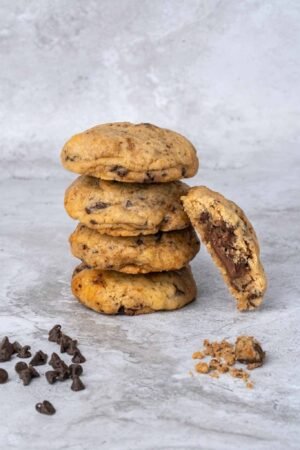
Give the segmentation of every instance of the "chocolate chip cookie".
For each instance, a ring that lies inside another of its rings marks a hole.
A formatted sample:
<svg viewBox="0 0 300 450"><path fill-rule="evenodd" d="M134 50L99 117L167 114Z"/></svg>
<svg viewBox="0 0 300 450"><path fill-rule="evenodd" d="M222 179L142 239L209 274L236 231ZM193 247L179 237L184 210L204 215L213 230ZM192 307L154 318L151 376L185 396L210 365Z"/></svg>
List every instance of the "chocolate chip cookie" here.
<svg viewBox="0 0 300 450"><path fill-rule="evenodd" d="M134 124L127 122L118 122L99 125L72 137L63 147L61 158L63 166L70 171L81 174L90 175L106 180L116 180L124 182L152 183L163 182L163 183L195 176L199 164L194 146L184 137L176 132L158 127L148 123Z"/></svg>
<svg viewBox="0 0 300 450"><path fill-rule="evenodd" d="M197 253L200 247L199 241L195 232L192 227L187 228L179 231L161 232L154 235L131 237L114 237L102 234L83 225L79 224L76 229L70 237L71 250L74 256L80 259L88 265L101 270L113 270L132 274L176 270L181 268L187 264Z"/></svg>
<svg viewBox="0 0 300 450"><path fill-rule="evenodd" d="M260 250L256 234L251 224L242 210L234 203L226 199L220 194L202 186L192 188L187 195L182 197L184 208L190 218L193 225L200 235L201 239L206 245L214 261L219 268L232 294L237 299L237 306L239 310L253 309L261 304L267 285L266 277L260 259Z"/></svg>
<svg viewBox="0 0 300 450"><path fill-rule="evenodd" d="M104 314L118 314L134 315L164 310L174 310L182 307L194 300L196 296L196 285L189 267L185 267L177 271L133 275L112 271L105 271L88 268L86 265L82 264L75 269L73 276L71 285L74 296L87 307Z"/></svg>
<svg viewBox="0 0 300 450"><path fill-rule="evenodd" d="M180 197L188 192L188 186L180 181L163 184L153 184L149 185L143 184L122 183L102 180L88 176L81 176L76 179L67 190L65 196L65 208L69 215L89 227L103 233L114 236L132 236L154 234L160 231L166 231L182 229L190 226L190 221L181 204Z"/></svg>

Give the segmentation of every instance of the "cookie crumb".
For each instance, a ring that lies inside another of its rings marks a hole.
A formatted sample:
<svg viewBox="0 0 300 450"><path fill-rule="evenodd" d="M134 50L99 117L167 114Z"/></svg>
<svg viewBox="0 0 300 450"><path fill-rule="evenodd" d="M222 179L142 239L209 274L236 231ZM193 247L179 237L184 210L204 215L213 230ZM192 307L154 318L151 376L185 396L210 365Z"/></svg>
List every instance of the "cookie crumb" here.
<svg viewBox="0 0 300 450"><path fill-rule="evenodd" d="M198 362L200 363L196 364L195 369L198 373L202 373L205 374L209 372L209 365L207 363L203 362Z"/></svg>
<svg viewBox="0 0 300 450"><path fill-rule="evenodd" d="M202 359L206 356L202 353L204 352L197 351L199 352L194 352L192 356L193 359Z"/></svg>
<svg viewBox="0 0 300 450"><path fill-rule="evenodd" d="M210 377L215 378L217 378L215 379L219 378L219 374L217 370L215 370L209 373L209 375Z"/></svg>
<svg viewBox="0 0 300 450"><path fill-rule="evenodd" d="M248 370L252 370L262 366L265 357L265 353L257 340L251 336L239 336L236 340L235 345L223 339L221 342L210 342L207 338L203 342L203 349L192 354L192 359L197 359L212 358L207 362L200 362L195 365L196 372L208 375L213 378L219 378L220 374L229 373L232 377L242 379L245 383L247 388L251 389L254 387L254 383L249 379L250 375L246 369L234 367L236 363L246 364Z"/></svg>

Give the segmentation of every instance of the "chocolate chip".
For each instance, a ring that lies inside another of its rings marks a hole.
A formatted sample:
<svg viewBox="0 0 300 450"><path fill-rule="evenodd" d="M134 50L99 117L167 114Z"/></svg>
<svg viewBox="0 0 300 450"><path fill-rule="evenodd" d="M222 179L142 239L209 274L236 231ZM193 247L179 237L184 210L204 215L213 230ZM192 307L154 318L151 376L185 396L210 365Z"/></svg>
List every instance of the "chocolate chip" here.
<svg viewBox="0 0 300 450"><path fill-rule="evenodd" d="M13 352L15 353L19 353L19 352L21 349L22 348L21 344L20 344L16 341L12 344L13 346Z"/></svg>
<svg viewBox="0 0 300 450"><path fill-rule="evenodd" d="M0 362L5 362L10 360L12 355L12 354L8 348L0 348Z"/></svg>
<svg viewBox="0 0 300 450"><path fill-rule="evenodd" d="M86 360L85 358L81 353L79 349L78 348L75 352L73 357L72 360L73 363L77 363L80 364L85 362Z"/></svg>
<svg viewBox="0 0 300 450"><path fill-rule="evenodd" d="M69 161L73 162L77 160L78 159L78 155L71 156L67 155L66 157L65 155L65 161Z"/></svg>
<svg viewBox="0 0 300 450"><path fill-rule="evenodd" d="M118 315L125 315L125 309L123 305L121 306L120 306L117 312Z"/></svg>
<svg viewBox="0 0 300 450"><path fill-rule="evenodd" d="M49 362L49 366L50 364L56 372L57 376L58 381L63 381L69 378L70 374L69 372L69 368L65 362L55 353L53 353Z"/></svg>
<svg viewBox="0 0 300 450"><path fill-rule="evenodd" d="M51 415L55 414L56 411L54 407L49 401L45 400L41 403L37 403L35 406L36 409L39 413L47 415Z"/></svg>
<svg viewBox="0 0 300 450"><path fill-rule="evenodd" d="M31 357L31 352L29 351L31 348L30 346L26 345L20 348L18 353L17 354L18 357L21 358L27 358Z"/></svg>
<svg viewBox="0 0 300 450"><path fill-rule="evenodd" d="M44 353L44 352L40 350L34 356L30 362L30 365L35 366L43 365L46 364L48 357L48 355Z"/></svg>
<svg viewBox="0 0 300 450"><path fill-rule="evenodd" d="M210 214L207 212L203 212L200 214L199 221L201 223L206 223L210 218Z"/></svg>
<svg viewBox="0 0 300 450"><path fill-rule="evenodd" d="M58 367L62 360L61 359L57 353L53 352L49 361L49 365L53 367L53 369L56 369Z"/></svg>
<svg viewBox="0 0 300 450"><path fill-rule="evenodd" d="M186 169L187 168L183 167L181 173L184 178L186 174Z"/></svg>
<svg viewBox="0 0 300 450"><path fill-rule="evenodd" d="M24 386L29 385L33 377L34 378L40 377L40 375L33 366L29 365L29 367L25 362L21 362L16 364L15 369L23 383Z"/></svg>
<svg viewBox="0 0 300 450"><path fill-rule="evenodd" d="M103 202L99 201L92 205L85 208L85 210L87 214L90 214L98 210L104 209L110 206L110 204L108 203Z"/></svg>
<svg viewBox="0 0 300 450"><path fill-rule="evenodd" d="M72 364L69 366L70 376L72 379L74 376L78 376L82 375L83 371L83 369L81 365L79 364Z"/></svg>
<svg viewBox="0 0 300 450"><path fill-rule="evenodd" d="M56 368L57 378L59 381L63 381L69 378L70 376L69 368L65 362L63 361L61 361L60 365Z"/></svg>
<svg viewBox="0 0 300 450"><path fill-rule="evenodd" d="M77 349L77 345L78 341L76 340L71 340L71 341L68 346L66 350L67 354L70 355L74 355L74 354Z"/></svg>
<svg viewBox="0 0 300 450"><path fill-rule="evenodd" d="M19 373L24 370L28 368L28 366L25 362L21 361L19 362L15 365L15 370L18 374Z"/></svg>
<svg viewBox="0 0 300 450"><path fill-rule="evenodd" d="M126 208L132 207L133 205L131 201L129 200L128 199L125 205Z"/></svg>
<svg viewBox="0 0 300 450"><path fill-rule="evenodd" d="M14 353L14 349L7 336L5 336L2 340L0 344L0 362L5 362L10 360L13 353Z"/></svg>
<svg viewBox="0 0 300 450"><path fill-rule="evenodd" d="M116 172L118 176L122 177L127 175L128 173L128 169L127 169L122 166L117 165L113 166L110 170L112 172Z"/></svg>
<svg viewBox="0 0 300 450"><path fill-rule="evenodd" d="M25 386L30 384L32 378L30 369L28 368L25 369L19 372L19 378L23 381L23 385Z"/></svg>
<svg viewBox="0 0 300 450"><path fill-rule="evenodd" d="M67 350L71 344L73 340L72 339L72 338L64 334L62 334L60 341L60 352L63 353L67 352ZM76 343L77 345L77 341L75 341Z"/></svg>
<svg viewBox="0 0 300 450"><path fill-rule="evenodd" d="M142 238L138 238L136 241L136 244L139 246L144 244L144 240Z"/></svg>
<svg viewBox="0 0 300 450"><path fill-rule="evenodd" d="M48 335L48 339L49 341L59 343L62 334L61 329L61 325L57 324L49 331Z"/></svg>
<svg viewBox="0 0 300 450"><path fill-rule="evenodd" d="M53 384L57 381L58 375L56 370L50 370L45 373L45 376L49 384Z"/></svg>
<svg viewBox="0 0 300 450"><path fill-rule="evenodd" d="M173 284L175 288L175 296L177 296L184 295L185 293L185 292L177 287L177 285Z"/></svg>
<svg viewBox="0 0 300 450"><path fill-rule="evenodd" d="M0 369L0 384L3 384L7 382L8 378L8 374L6 370L1 368Z"/></svg>
<svg viewBox="0 0 300 450"><path fill-rule="evenodd" d="M36 378L41 376L40 375L38 371L31 365L29 363L29 367L30 373L32 378Z"/></svg>
<svg viewBox="0 0 300 450"><path fill-rule="evenodd" d="M79 377L80 376L75 375L73 378L73 383L72 381L71 389L74 391L80 391L85 389L85 385L84 385Z"/></svg>
<svg viewBox="0 0 300 450"><path fill-rule="evenodd" d="M90 220L90 224L95 225L99 224L98 223L98 222L92 219Z"/></svg>
<svg viewBox="0 0 300 450"><path fill-rule="evenodd" d="M163 233L160 231L154 236L157 243L158 242L161 240L162 236Z"/></svg>
<svg viewBox="0 0 300 450"><path fill-rule="evenodd" d="M147 177L145 181L148 182L153 182L155 180L155 176L153 174L152 175L150 171L147 171L146 173L146 177Z"/></svg>

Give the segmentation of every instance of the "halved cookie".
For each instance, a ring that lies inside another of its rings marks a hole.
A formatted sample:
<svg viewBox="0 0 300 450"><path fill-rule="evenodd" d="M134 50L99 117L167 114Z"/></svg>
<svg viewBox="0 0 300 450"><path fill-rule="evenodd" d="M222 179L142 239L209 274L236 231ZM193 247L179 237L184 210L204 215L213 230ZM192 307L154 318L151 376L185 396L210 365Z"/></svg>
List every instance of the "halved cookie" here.
<svg viewBox="0 0 300 450"><path fill-rule="evenodd" d="M187 195L182 197L184 208L194 227L200 235L201 239L206 245L214 261L219 268L232 294L236 298L238 309L243 310L253 309L261 304L267 285L265 273L261 263L259 246L255 231L244 213L234 202L228 200L220 194L202 186L192 188Z"/></svg>
<svg viewBox="0 0 300 450"><path fill-rule="evenodd" d="M71 250L74 256L80 259L91 267L103 270L113 270L132 274L164 271L180 269L193 259L199 250L200 244L194 229L190 227L180 231L160 232L154 235L134 237L114 237L102 234L83 225L79 224L70 237Z"/></svg>
<svg viewBox="0 0 300 450"><path fill-rule="evenodd" d="M168 182L194 176L199 166L195 148L185 137L173 131L145 123L137 124L126 122L118 122L99 125L72 137L65 145L62 151L61 158L63 166L70 171L81 174L90 175L107 180L116 180L124 182L155 183L160 182Z"/></svg>
<svg viewBox="0 0 300 450"><path fill-rule="evenodd" d="M188 186L180 181L171 183L146 185L142 184L123 183L102 180L88 176L81 176L76 179L65 192L65 208L70 216L98 232L114 236L132 236L154 234L160 231L167 231L181 229L190 226L190 221L181 204L180 197L188 192Z"/></svg>
<svg viewBox="0 0 300 450"><path fill-rule="evenodd" d="M75 269L73 276L71 285L74 296L87 307L104 314L118 314L134 315L164 310L174 310L182 307L194 300L196 296L196 285L189 267L185 267L177 271L132 275L122 273L113 271L104 271L88 268L86 265L82 264Z"/></svg>

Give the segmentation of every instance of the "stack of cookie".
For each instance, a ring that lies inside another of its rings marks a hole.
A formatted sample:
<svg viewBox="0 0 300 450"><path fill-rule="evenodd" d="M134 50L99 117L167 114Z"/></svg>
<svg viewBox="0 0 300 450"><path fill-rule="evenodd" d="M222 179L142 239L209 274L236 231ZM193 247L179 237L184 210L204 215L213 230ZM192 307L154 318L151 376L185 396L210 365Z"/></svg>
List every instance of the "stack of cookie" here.
<svg viewBox="0 0 300 450"><path fill-rule="evenodd" d="M83 262L75 269L72 280L72 292L87 307L106 314L122 313L131 315L180 308L193 300L196 295L196 286L188 263L199 251L200 243L179 199L188 193L188 186L179 180L196 174L199 165L195 150L189 141L177 133L148 124L113 123L98 126L74 136L67 142L62 151L62 163L66 169L81 174L65 192L65 208L69 215L80 222L70 238L71 249L74 256Z"/></svg>

